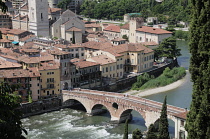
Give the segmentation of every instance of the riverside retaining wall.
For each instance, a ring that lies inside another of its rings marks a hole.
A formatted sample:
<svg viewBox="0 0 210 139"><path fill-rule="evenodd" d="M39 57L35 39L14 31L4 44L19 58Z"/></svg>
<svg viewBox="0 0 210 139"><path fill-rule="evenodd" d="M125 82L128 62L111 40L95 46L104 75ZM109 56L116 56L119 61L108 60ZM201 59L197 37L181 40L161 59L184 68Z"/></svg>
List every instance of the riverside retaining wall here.
<svg viewBox="0 0 210 139"><path fill-rule="evenodd" d="M137 82L137 79L138 75L130 77L129 77L119 80L115 83L106 85L98 88L94 88L94 90L106 91L111 92L122 92L122 91L130 89L135 82ZM155 75L153 76L157 77L162 74L166 67L167 69L167 67L172 68L178 66L177 59L176 59L171 63L167 64L153 69L145 72L149 74L150 75ZM145 73L144 71L143 73Z"/></svg>

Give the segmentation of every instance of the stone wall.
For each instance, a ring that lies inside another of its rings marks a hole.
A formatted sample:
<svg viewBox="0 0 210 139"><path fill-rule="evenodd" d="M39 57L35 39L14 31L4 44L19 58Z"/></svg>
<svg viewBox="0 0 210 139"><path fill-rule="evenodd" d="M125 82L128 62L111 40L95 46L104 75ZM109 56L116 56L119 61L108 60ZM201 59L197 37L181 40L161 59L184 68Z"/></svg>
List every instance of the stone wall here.
<svg viewBox="0 0 210 139"><path fill-rule="evenodd" d="M60 98L50 98L48 99L43 99L43 100L31 103L27 103L23 104L22 103L21 110L23 114L23 118L30 116L36 115L52 111L56 110L60 110L58 109L62 108L62 99Z"/></svg>
<svg viewBox="0 0 210 139"><path fill-rule="evenodd" d="M107 86L103 86L99 88L92 88L95 90L105 91L112 92L120 92L130 89L135 82L137 82L137 77L138 75L130 77L129 77L119 80L115 83L106 85ZM176 58L173 62L160 67L158 67L148 71L145 71L150 75L155 75L153 76L157 77L162 74L166 67L172 68L178 66L177 60Z"/></svg>

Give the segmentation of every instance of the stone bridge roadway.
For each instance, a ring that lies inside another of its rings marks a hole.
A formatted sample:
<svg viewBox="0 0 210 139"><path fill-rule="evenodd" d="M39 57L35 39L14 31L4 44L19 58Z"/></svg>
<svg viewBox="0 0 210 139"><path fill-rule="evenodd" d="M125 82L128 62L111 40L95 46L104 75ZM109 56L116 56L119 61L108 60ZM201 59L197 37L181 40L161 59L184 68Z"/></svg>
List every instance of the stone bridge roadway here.
<svg viewBox="0 0 210 139"><path fill-rule="evenodd" d="M160 116L161 111L162 107L162 103L147 99L130 95L123 94L110 92L99 91L93 90L83 89L79 89L75 88L75 89L68 91L70 90L64 90L62 91L63 97L63 104L67 106L72 104L76 101L74 100L78 101L85 107L87 114L93 115L98 113L104 105L109 112L111 116L111 121L115 121L119 122L123 121L128 118L131 114L131 111L134 110L140 113L144 119L145 120L145 124L148 128L150 124L154 123ZM175 123L175 138L177 139L181 139L181 136L186 138L187 134L187 133L184 128L186 117L187 112L186 109L170 105L167 105L167 112L168 118L174 121Z"/></svg>

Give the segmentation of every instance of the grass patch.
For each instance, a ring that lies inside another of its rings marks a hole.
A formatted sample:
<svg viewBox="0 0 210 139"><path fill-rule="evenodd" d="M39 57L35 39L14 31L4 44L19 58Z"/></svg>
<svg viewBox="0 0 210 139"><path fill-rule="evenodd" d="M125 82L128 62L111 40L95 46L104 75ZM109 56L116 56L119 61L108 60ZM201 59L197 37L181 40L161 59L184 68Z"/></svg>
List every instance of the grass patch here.
<svg viewBox="0 0 210 139"><path fill-rule="evenodd" d="M176 67L172 69L168 68L167 68L162 72L164 73L159 76L160 77L154 78L153 76L149 76L148 74L141 75L137 78L137 82L133 84L132 89L133 90L142 90L154 88L165 86L177 81L178 80L179 80L185 76L186 74L185 68L183 67Z"/></svg>

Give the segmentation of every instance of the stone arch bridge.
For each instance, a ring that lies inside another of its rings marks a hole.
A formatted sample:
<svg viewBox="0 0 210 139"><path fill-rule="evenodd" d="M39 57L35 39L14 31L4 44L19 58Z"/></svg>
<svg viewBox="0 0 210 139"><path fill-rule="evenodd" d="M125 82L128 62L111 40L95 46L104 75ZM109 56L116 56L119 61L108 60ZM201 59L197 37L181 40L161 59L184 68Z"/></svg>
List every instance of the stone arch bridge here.
<svg viewBox="0 0 210 139"><path fill-rule="evenodd" d="M76 101L78 101L85 107L87 114L92 115L96 114L100 111L103 106L106 107L109 112L111 116L111 121L119 122L123 121L129 117L131 113L132 109L140 113L144 119L145 120L145 124L148 128L150 124L154 123L160 116L161 111L162 107L162 103L143 98L130 95L123 94L110 92L98 91L94 90L82 89L74 89L72 90L64 90L62 91L63 99L63 106L72 105L76 99ZM168 118L174 121L175 125L175 138L178 139L183 139L187 137L187 133L184 128L186 117L187 111L186 109L170 105L167 105L167 112Z"/></svg>

